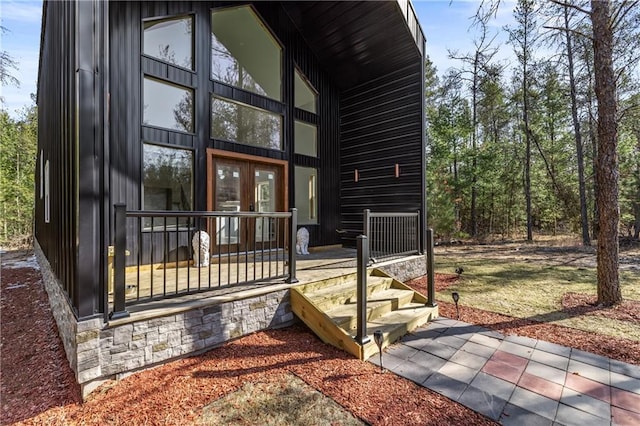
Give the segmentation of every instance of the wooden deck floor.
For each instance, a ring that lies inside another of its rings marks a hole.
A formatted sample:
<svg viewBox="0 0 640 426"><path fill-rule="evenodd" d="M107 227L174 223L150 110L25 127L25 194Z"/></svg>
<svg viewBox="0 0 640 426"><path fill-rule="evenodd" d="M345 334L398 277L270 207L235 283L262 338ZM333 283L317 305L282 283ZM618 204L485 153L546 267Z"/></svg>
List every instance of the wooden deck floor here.
<svg viewBox="0 0 640 426"><path fill-rule="evenodd" d="M280 254L256 259L247 257L215 259L212 263L198 267L193 266L192 262L183 261L164 264L146 265L127 267L125 275L125 299L127 304L148 301L152 299L177 296L218 289L226 293L238 291L237 287L246 288L249 283L261 286L284 282L289 275L288 268L283 256ZM338 276L355 271L355 249L334 248L329 250L321 250L305 256L298 256L296 278L301 282L309 282L334 276ZM112 286L110 287L109 304L113 302Z"/></svg>

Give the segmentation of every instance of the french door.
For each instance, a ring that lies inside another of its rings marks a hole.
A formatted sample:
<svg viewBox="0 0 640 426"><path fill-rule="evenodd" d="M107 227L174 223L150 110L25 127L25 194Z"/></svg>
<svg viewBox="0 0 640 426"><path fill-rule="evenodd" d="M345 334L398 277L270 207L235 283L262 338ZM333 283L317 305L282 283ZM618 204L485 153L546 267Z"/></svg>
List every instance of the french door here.
<svg viewBox="0 0 640 426"><path fill-rule="evenodd" d="M223 151L209 150L208 173L208 210L223 212L251 212L264 213L285 211L286 207L285 187L286 179L286 162L245 155L235 155ZM261 250L283 236L284 228L273 219L263 217L251 218L230 217L216 218L214 228L210 230L213 244L217 245L222 252Z"/></svg>

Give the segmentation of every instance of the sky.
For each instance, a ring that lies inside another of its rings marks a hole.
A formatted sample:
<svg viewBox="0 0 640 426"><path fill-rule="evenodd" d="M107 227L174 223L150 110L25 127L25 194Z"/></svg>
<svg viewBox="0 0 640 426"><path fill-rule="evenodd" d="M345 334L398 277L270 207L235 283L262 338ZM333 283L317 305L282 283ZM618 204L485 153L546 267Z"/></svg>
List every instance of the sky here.
<svg viewBox="0 0 640 426"><path fill-rule="evenodd" d="M0 35L0 50L7 51L18 63L18 70L12 74L21 82L20 87L0 87L0 94L4 99L3 109L7 110L12 117L17 118L24 107L31 104L31 94L36 92L36 87L38 68L42 5L42 1L18 0L0 0L0 24L9 31ZM427 41L427 53L441 75L450 67L461 67L460 61L448 59L448 51L457 51L461 54L471 53L474 49L473 40L476 32L470 26L480 0L414 0L413 4ZM496 18L490 25L491 31L499 31L506 25L513 25L513 0L502 0L500 9ZM508 61L511 56L511 47L506 45L505 35L501 34L495 41L502 44L496 59Z"/></svg>

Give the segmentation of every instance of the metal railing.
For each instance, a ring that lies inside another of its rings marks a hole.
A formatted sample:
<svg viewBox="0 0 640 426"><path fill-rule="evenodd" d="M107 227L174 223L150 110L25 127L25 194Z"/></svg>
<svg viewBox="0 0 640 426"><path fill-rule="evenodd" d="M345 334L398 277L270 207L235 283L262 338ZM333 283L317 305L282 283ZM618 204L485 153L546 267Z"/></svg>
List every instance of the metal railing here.
<svg viewBox="0 0 640 426"><path fill-rule="evenodd" d="M258 283L283 278L290 283L296 282L295 240L297 227L297 211L264 213L248 212L224 212L140 211L126 211L125 204L115 204L113 270L109 275L109 301L114 304L109 318L114 319L129 316L125 306L139 303L202 292L223 287L231 287L243 284Z"/></svg>
<svg viewBox="0 0 640 426"><path fill-rule="evenodd" d="M363 213L364 235L367 236L369 243L369 252L370 256L373 261L378 261L384 258L422 253L422 249L420 245L420 234L421 230L420 221L420 212L402 213L375 213L366 208Z"/></svg>

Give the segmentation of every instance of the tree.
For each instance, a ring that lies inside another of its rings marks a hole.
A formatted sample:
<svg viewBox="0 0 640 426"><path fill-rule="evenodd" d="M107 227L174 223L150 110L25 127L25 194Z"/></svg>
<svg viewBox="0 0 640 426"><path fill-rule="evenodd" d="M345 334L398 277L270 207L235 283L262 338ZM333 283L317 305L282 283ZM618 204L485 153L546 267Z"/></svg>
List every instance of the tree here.
<svg viewBox="0 0 640 426"><path fill-rule="evenodd" d="M475 24L480 27L480 35L478 39L474 41L475 51L471 54L460 56L455 52L450 52L450 58L461 60L464 66L468 66L468 69L459 71L459 75L466 74L471 74L466 80L469 82L472 99L471 101L472 121L472 142L471 153L472 157L471 174L471 197L470 220L470 233L474 238L478 235L477 195L477 182L478 178L477 173L478 127L478 118L477 114L478 100L478 94L481 77L497 52L497 49L491 47L495 37L489 38L488 27L485 21L481 20L476 20Z"/></svg>
<svg viewBox="0 0 640 426"><path fill-rule="evenodd" d="M525 182L524 187L526 204L527 226L527 241L533 241L532 224L531 179L531 145L532 133L529 120L529 88L531 77L532 54L536 41L536 30L537 24L534 16L535 10L535 4L534 0L519 0L514 15L519 27L508 30L510 43L514 46L514 50L521 68L522 98L523 104L522 117L524 129L525 141L525 165L524 178Z"/></svg>
<svg viewBox="0 0 640 426"><path fill-rule="evenodd" d="M2 50L0 53L0 86L19 86L20 84L19 80L12 74L12 70L17 70L18 65L11 55L6 51ZM0 25L0 33L3 34L9 31L4 27ZM0 102L4 102L4 98L0 95Z"/></svg>
<svg viewBox="0 0 640 426"><path fill-rule="evenodd" d="M573 40L573 35L570 30L570 8L566 5L562 5L565 41L565 48L567 60L567 69L568 73L571 103L572 120L574 132L579 189L581 224L582 241L584 246L590 246L591 242L589 232L589 227L587 209L586 190L584 170L584 158L582 136L579 117L578 116L578 106L576 85L574 61Z"/></svg>
<svg viewBox="0 0 640 426"><path fill-rule="evenodd" d="M22 116L18 119L14 119L4 110L0 110L0 144L1 148L0 153L0 200L0 246L19 247L30 244L32 230L34 191L34 172L37 147L37 111L35 105L23 110Z"/></svg>
<svg viewBox="0 0 640 426"><path fill-rule="evenodd" d="M616 84L613 62L614 39L613 34L614 25L610 1L592 0L590 14L593 30L593 41L595 84L595 91L598 104L598 148L596 164L597 173L598 195L596 201L600 217L597 244L597 289L598 303L609 306L618 303L622 300L619 277L619 248L618 234L619 220L618 187L618 161L617 146L618 142Z"/></svg>

